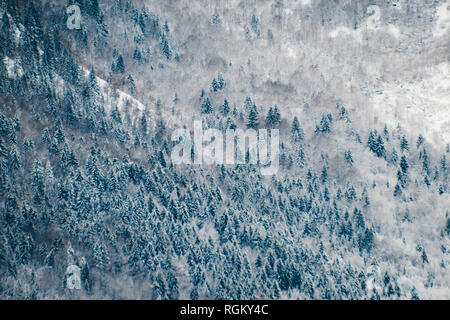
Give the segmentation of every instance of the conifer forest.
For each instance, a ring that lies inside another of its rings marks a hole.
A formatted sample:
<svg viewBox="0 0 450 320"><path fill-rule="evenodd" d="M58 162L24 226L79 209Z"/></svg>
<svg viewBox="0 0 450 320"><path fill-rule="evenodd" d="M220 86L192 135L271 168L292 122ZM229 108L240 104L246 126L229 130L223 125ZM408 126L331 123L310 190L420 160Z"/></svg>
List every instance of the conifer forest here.
<svg viewBox="0 0 450 320"><path fill-rule="evenodd" d="M231 299L370 300L450 299L450 1L436 0L191 0L0 0L0 299L155 299L166 300ZM263 146L270 147L270 157L264 161Z"/></svg>

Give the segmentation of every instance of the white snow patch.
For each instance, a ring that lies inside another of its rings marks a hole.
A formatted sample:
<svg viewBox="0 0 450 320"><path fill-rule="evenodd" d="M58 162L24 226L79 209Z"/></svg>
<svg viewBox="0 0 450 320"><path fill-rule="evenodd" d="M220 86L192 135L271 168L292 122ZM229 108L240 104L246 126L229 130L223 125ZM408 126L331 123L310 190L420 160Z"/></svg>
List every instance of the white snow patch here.
<svg viewBox="0 0 450 320"><path fill-rule="evenodd" d="M401 34L401 30L398 26L390 24L391 25L380 27L366 27L364 30L359 28L357 29L353 29L343 26L339 26L329 32L328 36L331 38L336 38L340 36L349 36L360 42L362 41L363 37L363 31L370 30L372 31L383 32L390 34L396 38L399 38Z"/></svg>
<svg viewBox="0 0 450 320"><path fill-rule="evenodd" d="M109 112L116 106L122 112L127 106L131 106L131 113L133 116L137 116L143 112L150 111L153 113L153 110L148 108L141 102L135 98L130 95L119 89L113 89L108 82L101 78L96 75L96 80L100 90L101 95L103 96L104 100L105 111ZM90 71L85 68L83 68L86 77L90 76L89 75Z"/></svg>
<svg viewBox="0 0 450 320"><path fill-rule="evenodd" d="M287 49L287 53L289 57L295 59L297 58L297 54L293 48L288 46Z"/></svg>
<svg viewBox="0 0 450 320"><path fill-rule="evenodd" d="M142 103L130 95L118 89L117 88L118 98L118 105L123 106L127 104L127 103L131 103L137 110L142 112L142 111L146 110L146 106Z"/></svg>
<svg viewBox="0 0 450 320"><path fill-rule="evenodd" d="M303 6L306 6L311 4L311 0L300 0L300 4Z"/></svg>
<svg viewBox="0 0 450 320"><path fill-rule="evenodd" d="M23 71L20 65L18 65L16 61L6 56L5 56L3 60L4 64L5 64L6 68L9 78L15 79L18 77L22 77L23 73Z"/></svg>
<svg viewBox="0 0 450 320"><path fill-rule="evenodd" d="M383 32L388 33L397 38L399 38L401 32L398 26L392 24L383 26L381 20L381 8L377 5L370 5L365 12L369 15L361 25L361 28L355 29L351 29L345 26L338 26L333 30L329 32L329 37L334 38L338 37L341 33L345 36L350 36L354 38L359 41L362 41L362 37L364 32L368 31L379 32Z"/></svg>
<svg viewBox="0 0 450 320"><path fill-rule="evenodd" d="M372 97L374 104L376 113L382 115L383 119L393 127L400 123L413 132L418 132L423 133L424 137L438 146L445 146L450 140L450 64L446 62L433 67L423 79L408 83L383 83L381 87L383 93Z"/></svg>
<svg viewBox="0 0 450 320"><path fill-rule="evenodd" d="M202 228L198 230L198 235L199 239L206 241L210 239L211 239L214 241L216 241L219 237L219 236L212 222L205 222L202 226Z"/></svg>
<svg viewBox="0 0 450 320"><path fill-rule="evenodd" d="M448 0L447 2L440 5L437 9L436 16L437 14L437 19L435 27L433 33L434 37L440 37L446 34L447 32L450 28L450 3Z"/></svg>
<svg viewBox="0 0 450 320"><path fill-rule="evenodd" d="M80 278L81 273L81 269L76 265L69 265L66 270L66 279L67 283L66 284L68 289L73 290L77 290L81 289L81 276Z"/></svg>
<svg viewBox="0 0 450 320"><path fill-rule="evenodd" d="M392 25L387 26L386 29L387 32L392 34L395 38L399 38L401 34L400 28L398 26L394 25L390 24Z"/></svg>
<svg viewBox="0 0 450 320"><path fill-rule="evenodd" d="M16 45L18 45L20 40L21 34L21 33L20 29L16 27L14 31L14 41Z"/></svg>
<svg viewBox="0 0 450 320"><path fill-rule="evenodd" d="M351 29L347 27L343 26L338 26L333 30L329 32L329 37L334 38L335 38L341 35L341 34L345 36L351 36L359 40L361 39L361 33L360 29Z"/></svg>

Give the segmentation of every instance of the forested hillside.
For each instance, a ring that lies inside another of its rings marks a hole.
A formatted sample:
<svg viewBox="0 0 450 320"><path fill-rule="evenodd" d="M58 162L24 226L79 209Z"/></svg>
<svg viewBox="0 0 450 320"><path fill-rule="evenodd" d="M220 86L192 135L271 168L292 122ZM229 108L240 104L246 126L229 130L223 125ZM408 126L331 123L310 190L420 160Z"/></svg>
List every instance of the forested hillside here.
<svg viewBox="0 0 450 320"><path fill-rule="evenodd" d="M0 299L450 299L450 211L448 158L450 137L449 35L445 17L449 9L444 1L377 1L372 13L371 1L174 1L88 0L34 1L0 0ZM280 168L276 175L263 176L258 165L174 165L171 160L172 132L181 126L191 130L194 120L202 120L204 128L280 129ZM68 29L69 5L80 7L81 29Z"/></svg>

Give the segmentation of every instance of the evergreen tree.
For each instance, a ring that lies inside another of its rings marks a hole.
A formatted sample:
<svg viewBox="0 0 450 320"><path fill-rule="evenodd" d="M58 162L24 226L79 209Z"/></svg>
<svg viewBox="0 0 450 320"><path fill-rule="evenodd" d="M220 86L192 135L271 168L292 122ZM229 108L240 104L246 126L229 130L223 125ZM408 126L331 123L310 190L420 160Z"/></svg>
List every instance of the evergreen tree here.
<svg viewBox="0 0 450 320"><path fill-rule="evenodd" d="M91 279L88 265L85 258L83 257L81 261L81 270L80 279L84 288L88 294L91 294L92 290Z"/></svg>
<svg viewBox="0 0 450 320"><path fill-rule="evenodd" d="M324 185L327 182L328 178L328 173L326 165L324 164L322 168L321 177L321 181Z"/></svg>
<svg viewBox="0 0 450 320"><path fill-rule="evenodd" d="M1 21L0 32L0 43L2 43L0 50L0 58L4 55L10 56L13 51L13 37L11 25L11 22L8 15L6 11L4 11L3 14Z"/></svg>
<svg viewBox="0 0 450 320"><path fill-rule="evenodd" d="M370 131L367 145L371 151L375 153L377 157L385 157L386 155L385 147L384 146L384 142L382 138L375 129L374 131Z"/></svg>
<svg viewBox="0 0 450 320"><path fill-rule="evenodd" d="M407 174L408 169L409 167L408 162L405 155L402 155L400 163L400 166L402 173Z"/></svg>
<svg viewBox="0 0 450 320"><path fill-rule="evenodd" d="M377 144L376 142L377 147L376 152L375 152L378 157L385 157L386 155L385 147L384 146L384 142L381 136L379 134L377 138Z"/></svg>
<svg viewBox="0 0 450 320"><path fill-rule="evenodd" d="M115 64L113 64L112 71L117 72L119 72L123 74L125 73L125 66L123 58L121 54L118 55L118 56Z"/></svg>
<svg viewBox="0 0 450 320"><path fill-rule="evenodd" d="M97 241L95 244L94 249L94 256L96 263L96 267L97 267L102 270L106 269L110 262L109 254L108 253L104 245L101 241Z"/></svg>
<svg viewBox="0 0 450 320"><path fill-rule="evenodd" d="M140 131L142 135L146 136L147 134L147 119L145 113L142 113L139 124L140 124Z"/></svg>
<svg viewBox="0 0 450 320"><path fill-rule="evenodd" d="M244 103L243 110L246 112L250 111L253 105L254 105L251 98L247 96Z"/></svg>
<svg viewBox="0 0 450 320"><path fill-rule="evenodd" d="M422 135L420 134L419 134L416 145L417 149L421 146L424 141L424 139Z"/></svg>
<svg viewBox="0 0 450 320"><path fill-rule="evenodd" d="M229 115L227 114L231 111L230 110L229 104L227 99L224 99L224 102L222 108L222 113L224 116Z"/></svg>
<svg viewBox="0 0 450 320"><path fill-rule="evenodd" d="M389 135L389 131L387 127L387 125L385 125L383 131L384 136L386 140L387 141L389 141L390 140Z"/></svg>
<svg viewBox="0 0 450 320"><path fill-rule="evenodd" d="M253 106L249 113L248 118L247 126L248 128L257 129L259 125L259 114L257 110L256 105L253 105Z"/></svg>
<svg viewBox="0 0 450 320"><path fill-rule="evenodd" d="M217 79L218 87L221 90L225 88L226 87L226 83L222 75L220 74L219 74Z"/></svg>
<svg viewBox="0 0 450 320"><path fill-rule="evenodd" d="M128 89L131 95L134 96L136 93L136 87L133 77L130 75L128 75L127 79Z"/></svg>
<svg viewBox="0 0 450 320"><path fill-rule="evenodd" d="M274 107L273 114L273 119L272 124L274 127L278 127L280 125L281 121L281 116L278 108L276 104Z"/></svg>
<svg viewBox="0 0 450 320"><path fill-rule="evenodd" d="M209 114L213 112L213 110L211 102L209 98L207 96L206 98L203 102L201 106L201 113L204 114Z"/></svg>
<svg viewBox="0 0 450 320"><path fill-rule="evenodd" d="M122 124L122 121L120 111L119 111L117 106L115 106L111 112L111 118L118 124Z"/></svg>
<svg viewBox="0 0 450 320"><path fill-rule="evenodd" d="M172 56L172 53L170 48L165 34L163 33L161 33L160 42L160 47L161 51L164 55L167 60L170 60Z"/></svg>
<svg viewBox="0 0 450 320"><path fill-rule="evenodd" d="M273 111L272 107L270 107L268 113L266 117L265 124L267 128L271 128L273 124Z"/></svg>
<svg viewBox="0 0 450 320"><path fill-rule="evenodd" d="M423 171L424 175L429 176L430 172L429 165L429 160L427 152L425 148L423 149L422 160L422 173Z"/></svg>
<svg viewBox="0 0 450 320"><path fill-rule="evenodd" d="M269 128L273 128L278 127L281 121L280 114L277 106L275 104L274 108L270 107L268 113L266 117L266 127Z"/></svg>
<svg viewBox="0 0 450 320"><path fill-rule="evenodd" d="M94 68L91 68L89 75L88 83L89 93L90 91L89 97L94 97L100 94L100 92L99 87L97 82L95 73Z"/></svg>
<svg viewBox="0 0 450 320"><path fill-rule="evenodd" d="M136 47L133 54L133 59L137 60L138 62L142 62L142 56L141 52L137 46Z"/></svg>
<svg viewBox="0 0 450 320"><path fill-rule="evenodd" d="M37 205L41 205L44 200L45 196L44 183L44 174L43 169L39 161L37 159L34 163L33 167L32 184L34 192L33 199L34 203Z"/></svg>
<svg viewBox="0 0 450 320"><path fill-rule="evenodd" d="M404 135L401 138L400 147L402 152L406 150L407 151L409 151L409 148L408 141Z"/></svg>
<svg viewBox="0 0 450 320"><path fill-rule="evenodd" d="M317 126L316 124L315 133L315 134L324 133L330 133L331 131L332 114L328 114L326 115L322 115L322 117L320 122Z"/></svg>
<svg viewBox="0 0 450 320"><path fill-rule="evenodd" d="M446 155L443 155L441 159L440 165L442 172L444 176L447 174L447 164Z"/></svg>
<svg viewBox="0 0 450 320"><path fill-rule="evenodd" d="M297 143L303 141L304 137L304 134L297 117L294 117L291 128L291 140L295 143Z"/></svg>
<svg viewBox="0 0 450 320"><path fill-rule="evenodd" d="M348 151L345 151L344 156L347 162L350 166L352 166L354 161L353 160L352 154L350 150L346 150Z"/></svg>
<svg viewBox="0 0 450 320"><path fill-rule="evenodd" d="M217 11L217 9L213 14L213 15L211 20L212 24L216 24L216 25L221 23L221 20L219 15ZM198 296L198 293L197 294Z"/></svg>
<svg viewBox="0 0 450 320"><path fill-rule="evenodd" d="M390 161L392 164L396 164L398 160L398 154L396 150L394 149L391 155L391 157Z"/></svg>
<svg viewBox="0 0 450 320"><path fill-rule="evenodd" d="M402 192L401 188L400 188L399 184L396 184L393 195L395 196L393 197L397 197L401 196Z"/></svg>

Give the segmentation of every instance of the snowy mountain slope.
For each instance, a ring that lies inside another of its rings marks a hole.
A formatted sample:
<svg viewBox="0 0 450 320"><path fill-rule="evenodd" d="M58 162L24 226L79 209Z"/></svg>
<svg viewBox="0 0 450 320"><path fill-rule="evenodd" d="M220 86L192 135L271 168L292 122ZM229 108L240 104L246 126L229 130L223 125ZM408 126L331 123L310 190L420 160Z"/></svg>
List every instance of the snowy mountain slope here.
<svg viewBox="0 0 450 320"><path fill-rule="evenodd" d="M373 103L380 118L381 118L393 128L397 123L402 123L404 127L412 133L420 131L434 145L444 149L450 140L450 67L449 63L442 63L434 67L426 70L421 78L404 83L380 83L380 86L375 89L380 91L380 94L376 94L372 99Z"/></svg>
<svg viewBox="0 0 450 320"><path fill-rule="evenodd" d="M50 298L227 299L449 299L450 231L448 161L448 44L443 3L416 1L282 1L228 1L98 1L75 0L83 15L81 29L67 29L64 2L42 0L29 4L7 1L0 7L2 21L0 59L0 297L16 299ZM216 128L275 128L280 130L280 171L266 178L254 165L174 165L171 160L172 130L184 126L190 131L194 119ZM79 269L79 289L67 281ZM279 116L269 116L276 104Z"/></svg>

